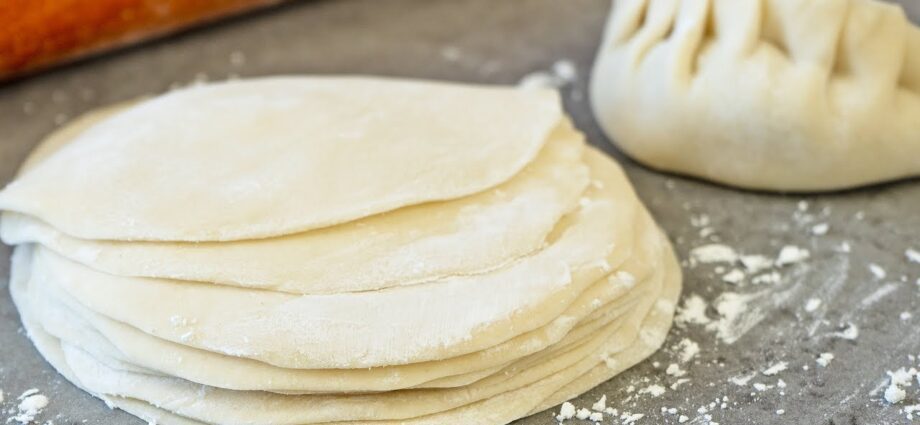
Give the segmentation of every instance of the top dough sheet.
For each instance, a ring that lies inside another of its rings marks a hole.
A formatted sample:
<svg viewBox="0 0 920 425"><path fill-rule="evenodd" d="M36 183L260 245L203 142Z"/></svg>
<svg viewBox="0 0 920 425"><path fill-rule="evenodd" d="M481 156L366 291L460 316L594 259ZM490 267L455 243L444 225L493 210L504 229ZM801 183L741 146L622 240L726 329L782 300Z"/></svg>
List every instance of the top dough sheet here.
<svg viewBox="0 0 920 425"><path fill-rule="evenodd" d="M493 187L511 178L534 159L563 115L555 92L364 77L276 77L193 87L144 101L96 125L28 171L0 192L0 208L34 215L67 234L88 239L174 241L221 241L271 237L324 227L420 203L458 198Z"/></svg>

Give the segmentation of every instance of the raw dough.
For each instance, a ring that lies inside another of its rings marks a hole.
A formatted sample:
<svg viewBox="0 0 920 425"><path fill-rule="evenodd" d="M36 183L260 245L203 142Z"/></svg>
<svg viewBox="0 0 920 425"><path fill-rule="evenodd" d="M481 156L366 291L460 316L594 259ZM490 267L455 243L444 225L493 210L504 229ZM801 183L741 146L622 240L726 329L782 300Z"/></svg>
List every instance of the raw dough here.
<svg viewBox="0 0 920 425"><path fill-rule="evenodd" d="M589 147L561 113L555 94L522 95L513 90L403 81L323 78L272 79L199 88L89 114L50 136L27 161L16 181L0 194L3 239L15 245L10 289L26 329L42 355L70 381L115 407L163 425L215 424L228 425L506 423L582 392L643 359L661 345L670 323L680 285L680 271L670 246L614 161ZM191 164L205 164L201 181L182 178L197 175ZM170 171L178 174L145 181L153 171ZM192 210L188 223L179 218L184 208ZM247 194L255 186L272 188Z"/></svg>
<svg viewBox="0 0 920 425"><path fill-rule="evenodd" d="M687 174L738 187L786 191L807 191L841 189L920 174L920 29L909 22L898 5L870 0L621 0L615 1L594 67L591 90L594 113L609 137L629 155L654 168Z"/></svg>
<svg viewBox="0 0 920 425"><path fill-rule="evenodd" d="M180 90L142 102L91 127L0 192L0 208L33 215L69 235L87 239L195 241L222 241L277 236L333 225L419 203L458 198L490 188L511 178L533 159L563 118L558 97L554 92L391 79L352 77L276 77L219 83Z"/></svg>
<svg viewBox="0 0 920 425"><path fill-rule="evenodd" d="M460 418L474 424L504 423L522 415L529 409L534 412L550 405L545 400L559 398L558 393L572 392L574 387L587 389L628 367L646 356L660 345L669 326L679 289L679 267L666 245L661 245L664 263L657 265L658 269L666 271L665 285L638 310L648 312L632 315L633 324L602 340L608 341L577 362L536 382L487 399L440 412L415 414L422 417L406 416L440 408L454 399L442 390L414 390L405 394L357 395L344 398L333 396L286 396L212 389L203 391L180 380L161 378L107 368L75 347L64 344L61 359L50 359L59 370L63 368L76 376L78 381L106 399L140 399L190 418L201 420L197 423L308 424L358 420L364 423L394 423L383 419L396 414L402 423L453 423ZM492 379L502 388L514 385L515 380L527 380L526 376L542 374L539 367L535 370L523 370L509 375L510 379ZM25 320L30 335L41 334L38 340L51 345L59 342L46 334L30 320ZM20 292L23 278L16 278L13 285L18 306L24 308ZM171 421L169 414L157 416L164 425L188 423L181 420ZM469 391L459 391L457 396L461 401L473 396ZM570 356L581 357L580 350ZM643 337L636 338L641 327ZM253 409L249 406L266 406L260 409ZM478 387L488 387L488 381Z"/></svg>
<svg viewBox="0 0 920 425"><path fill-rule="evenodd" d="M73 238L32 217L14 212L4 212L0 235L6 244L39 243L70 259L104 272L126 276L159 277L253 287L300 294L328 294L379 289L492 270L541 248L561 216L575 208L589 182L588 171L582 160L584 145L582 137L565 121L552 134L540 154L516 176L493 189L457 200L422 204L327 228L266 239L204 243L99 241ZM59 144L60 137L53 137L46 143ZM84 119L76 122L75 127L87 126ZM109 116L96 113L92 119L103 119ZM66 126L62 131L73 137L73 131ZM466 247L461 253L455 249L460 245Z"/></svg>
<svg viewBox="0 0 920 425"><path fill-rule="evenodd" d="M633 243L630 239L630 206L636 205L633 193L622 191L624 185L611 178L597 178L605 185L589 189L588 202L559 223L560 233L545 249L500 269L483 274L447 278L439 281L375 291L324 295L296 295L267 291L255 291L206 283L115 276L97 272L63 258L45 248L36 248L33 278L36 284L58 287L90 309L164 339L215 352L254 359L282 367L297 368L356 368L404 364L455 356L478 351L545 324L559 316L580 292L621 263ZM604 177L619 172L607 160ZM430 317L452 317L449 322L426 320ZM189 324L175 326L176 316Z"/></svg>
<svg viewBox="0 0 920 425"><path fill-rule="evenodd" d="M479 352L453 358L407 365L360 369L313 370L280 368L256 361L213 353L170 342L145 334L137 329L92 312L61 292L45 292L32 296L42 318L43 325L51 334L99 355L114 359L120 364L131 363L145 368L148 373L158 372L209 385L231 389L255 389L279 392L327 392L386 391L400 388L457 386L471 383L516 359L526 356L550 345L565 347L579 340L589 333L619 317L650 289L613 283L604 278L583 294L565 313L568 323L550 324Z"/></svg>

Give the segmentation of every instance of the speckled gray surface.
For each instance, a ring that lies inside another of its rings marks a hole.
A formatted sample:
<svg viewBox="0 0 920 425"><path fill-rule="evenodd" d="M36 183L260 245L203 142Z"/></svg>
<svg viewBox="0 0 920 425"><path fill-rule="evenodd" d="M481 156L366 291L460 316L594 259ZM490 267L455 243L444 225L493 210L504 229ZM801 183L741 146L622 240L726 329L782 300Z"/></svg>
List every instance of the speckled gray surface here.
<svg viewBox="0 0 920 425"><path fill-rule="evenodd" d="M167 89L206 76L211 79L286 73L359 73L512 84L531 71L547 69L558 59L570 59L578 66L579 78L574 88L565 88L567 107L589 139L622 161L639 193L672 239L680 256L716 238L744 253L774 256L782 246L793 245L809 249L813 256L807 261L781 269L782 279L777 283L729 285L708 265L685 268L685 294L697 294L710 303L727 292L749 301L737 320L729 322L738 341L730 344L706 326L691 324L673 330L662 352L574 401L578 407L587 407L605 393L612 408L646 415L636 423L676 423L679 415L687 415L689 423L885 424L909 422L899 407L920 402L917 382L907 389L907 399L899 406L886 406L876 388L887 383L885 371L918 365L907 356L920 354L920 338L915 329L920 320L920 264L906 261L906 248L920 249L920 183L917 179L841 193L815 196L783 196L738 191L647 170L624 158L607 143L591 119L583 93L607 7L606 0L410 1L339 0L299 2L0 86L0 182L7 182L31 147L58 123L95 107ZM0 404L0 421L5 421L17 395L34 386L52 400L38 420L64 424L140 424L129 415L109 409L64 381L40 358L22 332L6 288L9 248L0 246L0 386L7 400ZM679 379L663 372L678 357L672 347L686 337L700 344L700 355L680 367L688 372L677 389L667 389ZM523 425L555 424L549 411L519 421ZM833 336L850 322L861 331L854 341ZM826 368L814 364L817 354L831 351L837 358ZM788 362L788 369L770 377L759 372L780 361ZM637 391L657 383L667 390L657 398ZM867 268L873 262L886 271L885 278L875 278ZM812 225L829 223L827 235L812 235ZM811 297L822 300L821 306L809 313L804 306ZM915 18L920 14L920 2L904 0ZM743 386L729 380L758 373ZM716 320L723 314L710 306L707 315ZM852 247L848 254L839 248L845 241ZM915 317L901 319L901 312L913 312ZM662 407L676 409L677 414L662 413ZM608 416L603 423L621 423Z"/></svg>

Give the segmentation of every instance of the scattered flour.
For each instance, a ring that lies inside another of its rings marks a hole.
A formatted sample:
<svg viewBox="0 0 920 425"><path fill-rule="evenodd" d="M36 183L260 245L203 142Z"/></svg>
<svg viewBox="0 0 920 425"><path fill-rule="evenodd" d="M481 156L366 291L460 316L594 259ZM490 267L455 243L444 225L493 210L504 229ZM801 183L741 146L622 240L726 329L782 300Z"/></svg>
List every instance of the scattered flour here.
<svg viewBox="0 0 920 425"><path fill-rule="evenodd" d="M632 424L641 419L646 415L642 414L636 414L624 413L624 414L620 416L623 425L625 425Z"/></svg>
<svg viewBox="0 0 920 425"><path fill-rule="evenodd" d="M822 302L820 299L816 298L811 298L806 302L805 307L805 311L810 313L815 311L821 306Z"/></svg>
<svg viewBox="0 0 920 425"><path fill-rule="evenodd" d="M699 215L691 215L690 220L692 227L708 227L711 222L710 217L706 214L701 214Z"/></svg>
<svg viewBox="0 0 920 425"><path fill-rule="evenodd" d="M860 303L862 306L866 307L870 306L893 292L899 288L899 285L894 283L888 283L878 288L870 294L862 299Z"/></svg>
<svg viewBox="0 0 920 425"><path fill-rule="evenodd" d="M859 335L859 331L858 327L854 324L848 322L843 330L839 332L837 332L831 335L840 338L849 340L853 340L857 339Z"/></svg>
<svg viewBox="0 0 920 425"><path fill-rule="evenodd" d="M687 372L686 371L681 369L677 363L670 363L665 372L667 374L671 376L678 377L684 376Z"/></svg>
<svg viewBox="0 0 920 425"><path fill-rule="evenodd" d="M902 410L905 414L908 420L912 421L914 418L914 413L920 411L920 404L913 404L915 405L905 406Z"/></svg>
<svg viewBox="0 0 920 425"><path fill-rule="evenodd" d="M645 388L639 390L639 394L648 394L654 397L658 397L664 394L666 391L665 387L660 385L654 384L648 386Z"/></svg>
<svg viewBox="0 0 920 425"><path fill-rule="evenodd" d="M813 235L818 235L818 236L827 234L829 230L829 225L826 223L821 223L814 225L811 229Z"/></svg>
<svg viewBox="0 0 920 425"><path fill-rule="evenodd" d="M787 369L788 367L788 362L782 361L772 365L768 368L762 371L762 374L766 376L772 376L777 374Z"/></svg>
<svg viewBox="0 0 920 425"><path fill-rule="evenodd" d="M761 284L777 284L781 282L782 276L777 271L772 271L772 272L759 275L754 277L751 282L758 285Z"/></svg>
<svg viewBox="0 0 920 425"><path fill-rule="evenodd" d="M874 263L869 263L868 268L871 273L876 280L881 280L885 278L887 274L885 270L880 266Z"/></svg>
<svg viewBox="0 0 920 425"><path fill-rule="evenodd" d="M607 397L606 395L602 395L602 397L596 402L591 406L591 409L597 411L602 412L607 408L606 403Z"/></svg>
<svg viewBox="0 0 920 425"><path fill-rule="evenodd" d="M733 384L739 386L745 386L758 374L756 372L746 375L741 375L730 378L729 381Z"/></svg>
<svg viewBox="0 0 920 425"><path fill-rule="evenodd" d="M911 386L913 380L918 374L917 369L913 368L907 369L903 367L893 372L891 371L886 372L890 379L891 384L902 386Z"/></svg>
<svg viewBox="0 0 920 425"><path fill-rule="evenodd" d="M917 251L913 249L908 249L905 251L905 255L908 260L908 261L920 264L920 252Z"/></svg>
<svg viewBox="0 0 920 425"><path fill-rule="evenodd" d="M806 249L791 245L786 245L781 250L775 262L776 265L782 267L804 261L810 257L810 252Z"/></svg>
<svg viewBox="0 0 920 425"><path fill-rule="evenodd" d="M28 424L34 421L36 416L40 414L43 409L49 404L49 400L46 396L39 394L39 390L34 388L24 392L18 399L20 402L17 407L16 415L7 420L7 422L18 422L21 424Z"/></svg>
<svg viewBox="0 0 920 425"><path fill-rule="evenodd" d="M764 293L742 294L731 292L724 292L714 301L714 306L719 315L719 319L706 325L707 330L714 331L719 339L726 344L732 344L744 335L764 318L762 311L749 305L751 301L761 297Z"/></svg>
<svg viewBox="0 0 920 425"><path fill-rule="evenodd" d="M736 285L742 282L745 278L745 274L742 270L738 269L733 269L722 276L722 280L728 283L734 284Z"/></svg>
<svg viewBox="0 0 920 425"><path fill-rule="evenodd" d="M675 390L683 384L690 382L690 379L686 378L680 378L670 385L669 387L671 390Z"/></svg>
<svg viewBox="0 0 920 425"><path fill-rule="evenodd" d="M33 388L28 390L27 390L21 394L18 398L20 400L32 395L37 394L40 392L37 388Z"/></svg>
<svg viewBox="0 0 920 425"><path fill-rule="evenodd" d="M898 404L906 398L906 391L901 387L910 387L914 378L918 376L918 372L915 368L905 369L903 367L893 372L889 370L887 373L890 379L888 387L884 390L884 399L891 404Z"/></svg>
<svg viewBox="0 0 920 425"><path fill-rule="evenodd" d="M577 81L578 77L577 68L573 62L567 59L563 59L555 62L549 71L539 71L531 72L520 79L517 86L523 89L548 88L560 88L568 86Z"/></svg>
<svg viewBox="0 0 920 425"><path fill-rule="evenodd" d="M679 308L675 318L675 322L680 325L693 324L705 325L710 323L712 321L706 315L707 303L699 294L692 294L684 299L683 307Z"/></svg>
<svg viewBox="0 0 920 425"><path fill-rule="evenodd" d="M699 345L693 341L688 338L684 338L677 344L680 349L679 358L682 363L685 363L693 359L700 351Z"/></svg>
<svg viewBox="0 0 920 425"><path fill-rule="evenodd" d="M570 419L574 417L576 413L576 408L571 402L565 402L561 405L559 414L556 417L557 421L563 421L567 419Z"/></svg>
<svg viewBox="0 0 920 425"><path fill-rule="evenodd" d="M740 261L748 273L755 274L761 271L769 269L773 266L773 260L763 255L741 255Z"/></svg>
<svg viewBox="0 0 920 425"><path fill-rule="evenodd" d="M571 83L576 81L578 77L577 68L571 60L558 60L552 66L552 70L555 76L567 83Z"/></svg>
<svg viewBox="0 0 920 425"><path fill-rule="evenodd" d="M884 397L887 402L891 404L896 404L902 402L906 397L906 391L899 387L895 385L891 385L887 387L884 393Z"/></svg>
<svg viewBox="0 0 920 425"><path fill-rule="evenodd" d="M721 244L709 244L694 248L690 253L691 259L700 263L733 263L739 259L738 254L732 247Z"/></svg>

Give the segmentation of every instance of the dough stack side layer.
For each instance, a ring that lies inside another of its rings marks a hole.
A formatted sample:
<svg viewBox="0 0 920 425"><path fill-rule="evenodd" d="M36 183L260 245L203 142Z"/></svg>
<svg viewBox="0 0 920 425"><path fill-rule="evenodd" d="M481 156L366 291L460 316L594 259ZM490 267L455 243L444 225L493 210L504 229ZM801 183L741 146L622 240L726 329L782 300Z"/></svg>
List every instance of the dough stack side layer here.
<svg viewBox="0 0 920 425"><path fill-rule="evenodd" d="M609 138L632 157L653 168L686 174L741 188L797 192L837 190L920 175L920 51L920 27L910 22L899 5L877 0L623 0L614 2L592 73L591 96L594 114Z"/></svg>
<svg viewBox="0 0 920 425"><path fill-rule="evenodd" d="M108 108L82 117L48 137L33 153L14 182L0 192L0 238L15 247L10 289L29 335L44 357L72 383L111 404L149 421L164 424L504 424L584 392L645 358L660 346L669 327L682 277L670 246L614 161L585 144L550 92L357 77L285 77L217 84ZM207 163L199 181L185 183L192 163ZM194 198L194 212L182 223L177 214ZM90 155L94 169L73 161ZM83 194L93 205L71 205Z"/></svg>

